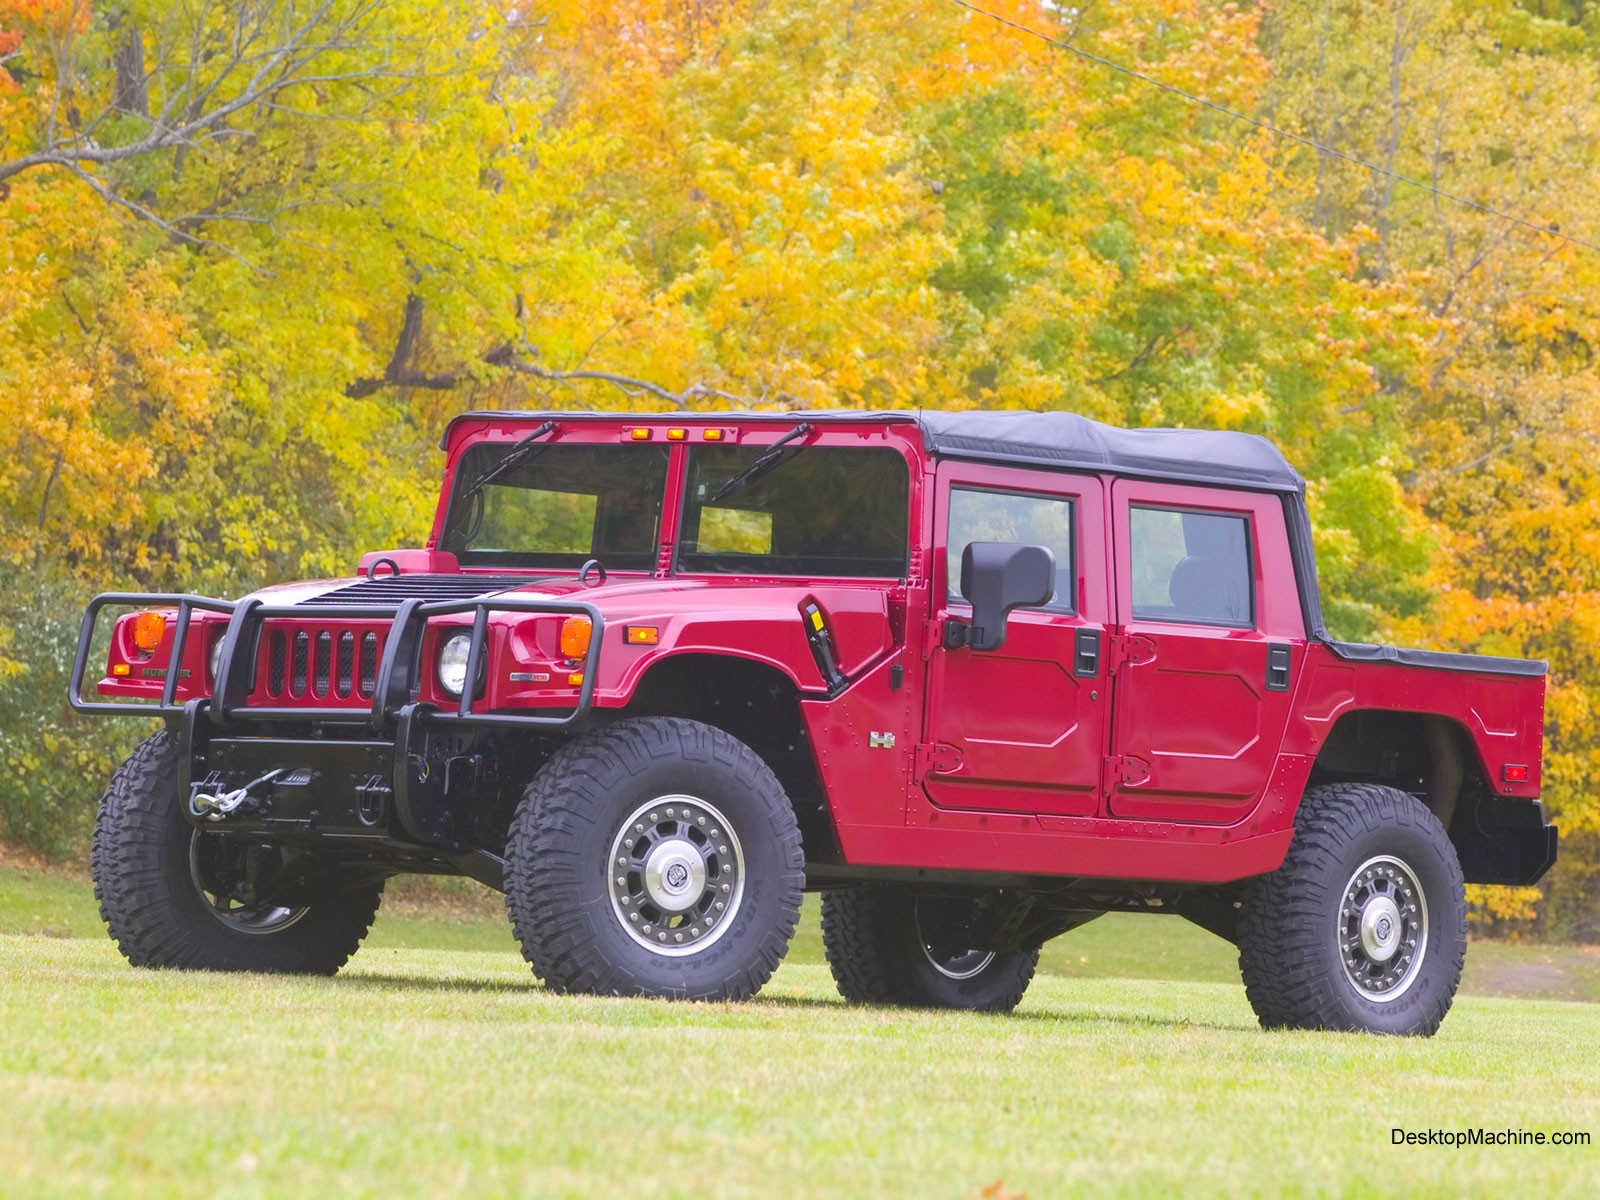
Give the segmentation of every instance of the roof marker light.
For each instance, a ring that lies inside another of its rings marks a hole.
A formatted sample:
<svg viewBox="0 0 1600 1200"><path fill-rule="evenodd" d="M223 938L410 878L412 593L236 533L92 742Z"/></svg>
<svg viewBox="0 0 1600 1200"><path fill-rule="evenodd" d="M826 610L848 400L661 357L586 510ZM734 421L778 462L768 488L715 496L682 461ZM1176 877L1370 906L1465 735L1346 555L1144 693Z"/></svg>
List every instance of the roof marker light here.
<svg viewBox="0 0 1600 1200"><path fill-rule="evenodd" d="M652 432L649 428L641 427L633 427L630 434L632 440L637 441L643 441L650 440L652 436Z"/></svg>
<svg viewBox="0 0 1600 1200"><path fill-rule="evenodd" d="M666 435L668 440L673 441L683 441L686 437L687 431L683 428L669 428Z"/></svg>
<svg viewBox="0 0 1600 1200"><path fill-rule="evenodd" d="M702 440L709 441L715 442L724 440L724 431L719 428L707 428L702 431Z"/></svg>

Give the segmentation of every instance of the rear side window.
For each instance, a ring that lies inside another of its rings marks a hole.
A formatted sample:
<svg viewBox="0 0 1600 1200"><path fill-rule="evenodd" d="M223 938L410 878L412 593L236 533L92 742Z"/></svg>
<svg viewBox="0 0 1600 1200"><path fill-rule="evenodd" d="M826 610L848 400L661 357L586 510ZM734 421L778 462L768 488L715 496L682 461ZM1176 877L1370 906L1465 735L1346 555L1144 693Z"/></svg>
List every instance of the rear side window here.
<svg viewBox="0 0 1600 1200"><path fill-rule="evenodd" d="M1004 542L1046 546L1053 552L1056 566L1056 585L1053 597L1044 607L1053 611L1074 612L1076 589L1074 579L1073 502L1068 498L952 487L950 496L947 547L947 588L950 599L960 599L960 568L964 547L973 542Z"/></svg>
<svg viewBox="0 0 1600 1200"><path fill-rule="evenodd" d="M1130 560L1132 576L1132 612L1137 620L1244 627L1254 625L1253 586L1248 516L1133 505L1130 509Z"/></svg>

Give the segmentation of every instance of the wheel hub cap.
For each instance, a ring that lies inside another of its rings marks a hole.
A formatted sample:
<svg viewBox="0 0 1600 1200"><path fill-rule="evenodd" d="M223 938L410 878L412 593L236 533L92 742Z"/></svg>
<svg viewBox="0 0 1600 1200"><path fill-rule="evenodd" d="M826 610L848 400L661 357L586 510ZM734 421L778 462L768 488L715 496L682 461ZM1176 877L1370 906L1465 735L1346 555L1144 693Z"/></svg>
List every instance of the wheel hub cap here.
<svg viewBox="0 0 1600 1200"><path fill-rule="evenodd" d="M1426 899L1416 873L1402 860L1391 855L1379 855L1368 860L1355 870L1344 890L1339 916L1339 952L1346 976L1365 998L1383 1004L1404 995L1416 978L1426 953L1429 926Z"/></svg>
<svg viewBox="0 0 1600 1200"><path fill-rule="evenodd" d="M612 910L631 940L657 954L672 957L694 954L715 942L734 919L744 896L745 865L738 837L720 810L693 796L676 794L659 797L637 808L622 825L613 840L607 870L607 883Z"/></svg>
<svg viewBox="0 0 1600 1200"><path fill-rule="evenodd" d="M1362 946L1367 956L1376 962L1386 962L1393 957L1399 946L1399 937L1401 926L1401 915L1398 905L1387 896L1375 896L1365 904L1361 912L1359 924Z"/></svg>
<svg viewBox="0 0 1600 1200"><path fill-rule="evenodd" d="M707 870L705 860L695 845L686 839L670 838L656 846L650 853L646 861L643 874L645 892L658 908L671 912L686 911L698 905L705 893Z"/></svg>

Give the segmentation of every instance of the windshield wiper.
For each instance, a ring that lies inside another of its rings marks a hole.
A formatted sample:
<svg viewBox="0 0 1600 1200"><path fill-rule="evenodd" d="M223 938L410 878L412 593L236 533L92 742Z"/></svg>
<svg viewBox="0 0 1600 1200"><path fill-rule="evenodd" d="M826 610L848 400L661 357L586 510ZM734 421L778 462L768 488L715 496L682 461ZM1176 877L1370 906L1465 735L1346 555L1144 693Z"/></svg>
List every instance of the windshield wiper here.
<svg viewBox="0 0 1600 1200"><path fill-rule="evenodd" d="M548 420L512 445L501 460L478 476L467 488L463 495L471 496L515 466L529 461L548 447L548 443L541 446L533 444L541 437L555 429L558 425L554 420Z"/></svg>
<svg viewBox="0 0 1600 1200"><path fill-rule="evenodd" d="M787 444L811 432L812 426L806 422L802 422L772 443L767 450L748 466L727 479L708 502L713 504L729 496L737 494L778 466L787 456Z"/></svg>

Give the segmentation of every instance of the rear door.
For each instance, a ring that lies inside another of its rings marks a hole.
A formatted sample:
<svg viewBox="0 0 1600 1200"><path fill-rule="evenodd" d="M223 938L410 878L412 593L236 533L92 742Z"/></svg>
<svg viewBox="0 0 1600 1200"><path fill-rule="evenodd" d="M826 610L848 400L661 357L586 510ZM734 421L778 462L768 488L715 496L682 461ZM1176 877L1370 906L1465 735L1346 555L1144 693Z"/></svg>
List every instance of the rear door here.
<svg viewBox="0 0 1600 1200"><path fill-rule="evenodd" d="M1304 629L1279 496L1120 480L1112 488L1117 625L1111 653L1115 698L1108 803L1111 816L1225 824L1240 820L1256 804L1274 768L1288 714L1293 682L1303 659Z"/></svg>
<svg viewBox="0 0 1600 1200"><path fill-rule="evenodd" d="M930 651L922 784L931 803L944 808L1092 816L1100 806L1108 701L1104 682L1105 634L1109 611L1102 483L1096 478L945 462L939 468L935 522L946 550L935 558L934 623L940 631L951 620L970 621L971 609L958 593L960 555L970 541L996 541L1046 545L1055 554L1058 586L1046 606L1012 612L1002 647L986 653L936 644Z"/></svg>

